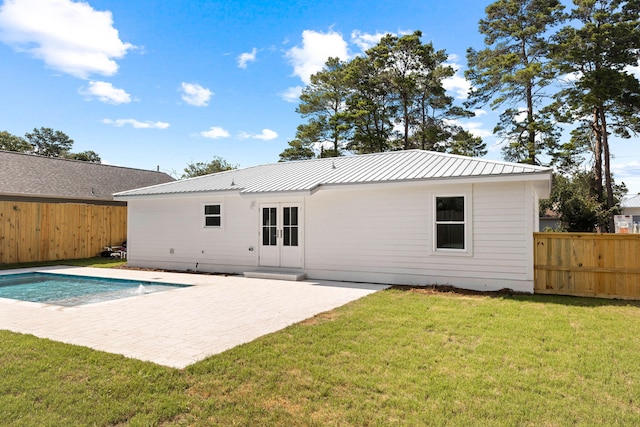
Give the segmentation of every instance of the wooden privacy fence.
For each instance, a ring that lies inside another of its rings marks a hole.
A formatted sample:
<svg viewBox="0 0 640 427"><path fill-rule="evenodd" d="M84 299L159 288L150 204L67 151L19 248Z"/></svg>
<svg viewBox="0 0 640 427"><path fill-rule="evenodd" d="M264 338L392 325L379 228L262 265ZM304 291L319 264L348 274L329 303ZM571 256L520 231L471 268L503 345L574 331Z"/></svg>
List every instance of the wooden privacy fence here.
<svg viewBox="0 0 640 427"><path fill-rule="evenodd" d="M127 230L127 206L96 205L73 203L51 203L0 201L0 263L32 262L93 257L100 253L105 246L119 245L126 240Z"/></svg>
<svg viewBox="0 0 640 427"><path fill-rule="evenodd" d="M535 278L534 293L629 299L640 299L640 234L600 234L578 233L534 233L534 272Z"/></svg>

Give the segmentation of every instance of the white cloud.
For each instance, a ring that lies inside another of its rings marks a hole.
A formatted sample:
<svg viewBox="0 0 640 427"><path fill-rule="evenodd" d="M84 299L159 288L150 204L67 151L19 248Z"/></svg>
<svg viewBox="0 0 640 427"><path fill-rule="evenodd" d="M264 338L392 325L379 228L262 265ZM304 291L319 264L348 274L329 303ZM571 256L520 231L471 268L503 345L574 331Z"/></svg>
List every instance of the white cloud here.
<svg viewBox="0 0 640 427"><path fill-rule="evenodd" d="M250 53L242 53L238 58L238 67L244 69L246 69L249 62L254 62L256 59L257 49L255 48L254 47Z"/></svg>
<svg viewBox="0 0 640 427"><path fill-rule="evenodd" d="M452 92L454 97L461 100L467 99L469 91L471 87L471 83L458 73L453 76L443 80L443 86L447 91Z"/></svg>
<svg viewBox="0 0 640 427"><path fill-rule="evenodd" d="M196 106L207 106L209 101L213 94L213 92L208 89L203 87L199 84L182 82L181 87L183 93L182 96L182 100L191 105Z"/></svg>
<svg viewBox="0 0 640 427"><path fill-rule="evenodd" d="M317 32L312 30L304 30L302 34L302 47L296 46L287 51L286 56L289 60L290 64L294 67L294 75L298 76L306 84L310 84L310 76L321 70L329 57L337 57L342 60L349 59L347 43L341 34L333 31L326 33Z"/></svg>
<svg viewBox="0 0 640 427"><path fill-rule="evenodd" d="M212 139L216 139L229 137L230 135L228 131L221 127L211 127L208 131L204 131L200 132L200 136L201 136Z"/></svg>
<svg viewBox="0 0 640 427"><path fill-rule="evenodd" d="M103 119L103 123L112 125L118 127L122 127L126 125L130 125L134 128L143 129L165 129L169 127L169 123L163 122L158 122L146 121L142 122L135 119L118 119L114 120L108 119Z"/></svg>
<svg viewBox="0 0 640 427"><path fill-rule="evenodd" d="M624 182L629 190L629 195L635 195L636 193L640 194L640 161L635 160L624 163L612 162L611 168L617 182Z"/></svg>
<svg viewBox="0 0 640 427"><path fill-rule="evenodd" d="M272 140L278 137L278 135L275 131L268 129L263 129L261 133L253 136L254 139L258 139L267 141L268 140Z"/></svg>
<svg viewBox="0 0 640 427"><path fill-rule="evenodd" d="M118 104L128 103L131 102L131 96L125 90L113 87L111 83L99 81L89 81L89 88L81 88L80 93L90 98L94 97L105 103Z"/></svg>
<svg viewBox="0 0 640 427"><path fill-rule="evenodd" d="M617 178L627 178L631 177L640 178L640 162L634 160L626 163L620 163L614 162L611 167L612 171Z"/></svg>
<svg viewBox="0 0 640 427"><path fill-rule="evenodd" d="M583 77L583 73L578 71L566 74L559 76L558 81L564 84L571 84L576 82L582 78Z"/></svg>
<svg viewBox="0 0 640 427"><path fill-rule="evenodd" d="M299 100L303 87L301 86L297 86L293 87L289 87L283 92L279 94L283 100L287 101L288 102L297 103Z"/></svg>
<svg viewBox="0 0 640 427"><path fill-rule="evenodd" d="M117 73L118 65L115 60L124 57L128 50L135 48L132 44L126 43L120 40L118 31L113 26L111 11L96 11L87 2L76 2L69 0L6 0L0 8L0 41L11 46L18 51L27 52L36 58L43 60L50 68L84 79L95 73L109 76Z"/></svg>
<svg viewBox="0 0 640 427"><path fill-rule="evenodd" d="M450 121L460 126L464 129L471 133L472 135L483 138L493 137L494 135L492 131L485 128L484 129L485 123L471 121L469 122L463 122L455 120Z"/></svg>
<svg viewBox="0 0 640 427"><path fill-rule="evenodd" d="M524 107L519 107L518 110L519 112L513 116L513 121L517 123L523 124L526 122L528 114L527 109Z"/></svg>
<svg viewBox="0 0 640 427"><path fill-rule="evenodd" d="M351 39L352 43L356 44L363 52L376 45L384 36L388 34L393 34L386 32L379 32L374 34L366 33L362 32L358 30L354 30L351 34Z"/></svg>
<svg viewBox="0 0 640 427"><path fill-rule="evenodd" d="M256 139L268 141L268 140L272 140L278 137L277 132L264 128L260 134L252 134L243 131L238 134L238 139Z"/></svg>
<svg viewBox="0 0 640 427"><path fill-rule="evenodd" d="M625 68L625 72L626 71L633 75L638 79L640 79L640 66L629 66Z"/></svg>
<svg viewBox="0 0 640 427"><path fill-rule="evenodd" d="M447 91L452 92L454 97L457 99L463 100L468 98L468 93L471 88L471 83L466 79L461 71L461 67L458 63L459 57L454 54L448 56L448 63L444 65L449 65L455 70L455 74L451 77L447 78L443 80L443 86Z"/></svg>

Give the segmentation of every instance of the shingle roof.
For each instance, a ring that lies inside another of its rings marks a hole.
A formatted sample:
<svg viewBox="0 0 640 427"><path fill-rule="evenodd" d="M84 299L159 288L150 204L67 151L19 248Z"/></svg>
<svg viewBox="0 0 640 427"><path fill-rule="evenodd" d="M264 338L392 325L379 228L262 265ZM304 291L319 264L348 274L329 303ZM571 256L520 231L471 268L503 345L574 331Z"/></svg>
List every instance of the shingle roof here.
<svg viewBox="0 0 640 427"><path fill-rule="evenodd" d="M0 150L0 195L11 196L46 197L91 200L113 200L112 195L117 192L174 181L174 179L165 173L100 164L88 162L38 156Z"/></svg>
<svg viewBox="0 0 640 427"><path fill-rule="evenodd" d="M333 185L465 178L476 177L480 178L502 176L521 176L535 174L545 174L550 176L551 172L549 168L474 158L420 150L407 150L372 154L270 164L223 172L120 193L116 197L225 191L237 191L243 193L262 193L312 191L323 185Z"/></svg>

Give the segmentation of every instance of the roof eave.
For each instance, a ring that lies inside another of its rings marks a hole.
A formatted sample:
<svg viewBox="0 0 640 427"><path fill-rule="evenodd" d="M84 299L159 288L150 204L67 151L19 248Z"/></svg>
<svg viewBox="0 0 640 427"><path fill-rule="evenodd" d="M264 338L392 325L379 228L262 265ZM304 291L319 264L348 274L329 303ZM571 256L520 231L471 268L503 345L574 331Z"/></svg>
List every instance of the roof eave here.
<svg viewBox="0 0 640 427"><path fill-rule="evenodd" d="M129 192L115 193L113 196L115 200L129 200L145 198L155 198L178 197L195 197L209 194L218 196L220 195L237 194L241 193L241 189L230 190L226 189L224 190L204 190L200 191L178 192L151 193L133 194L129 194Z"/></svg>

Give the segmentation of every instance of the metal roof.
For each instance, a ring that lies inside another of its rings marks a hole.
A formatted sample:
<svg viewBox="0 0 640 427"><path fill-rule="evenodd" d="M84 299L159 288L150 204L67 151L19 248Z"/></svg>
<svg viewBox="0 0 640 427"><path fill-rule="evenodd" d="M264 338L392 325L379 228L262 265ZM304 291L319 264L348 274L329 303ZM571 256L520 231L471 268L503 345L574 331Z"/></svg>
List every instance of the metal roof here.
<svg viewBox="0 0 640 427"><path fill-rule="evenodd" d="M626 198L624 198L621 203L621 207L624 208L640 208L640 195L636 195Z"/></svg>
<svg viewBox="0 0 640 427"><path fill-rule="evenodd" d="M551 168L489 160L420 150L407 150L380 153L269 164L222 172L150 187L117 193L116 198L122 197L187 193L234 191L242 193L309 192L325 185L336 185L446 179L499 177L550 174Z"/></svg>
<svg viewBox="0 0 640 427"><path fill-rule="evenodd" d="M113 193L167 182L176 181L170 176L161 172L121 167L89 162L39 156L0 150L0 196L77 199L86 200L113 200Z"/></svg>

